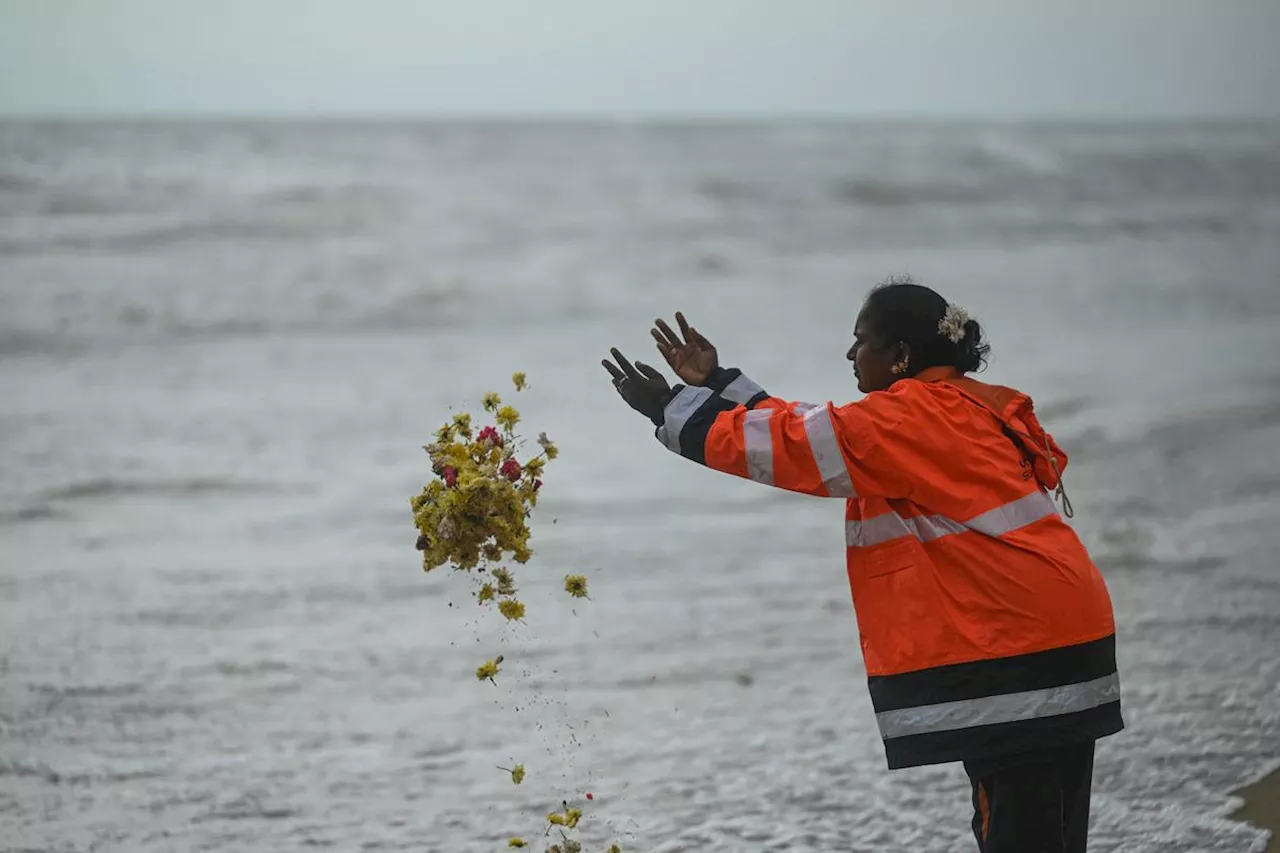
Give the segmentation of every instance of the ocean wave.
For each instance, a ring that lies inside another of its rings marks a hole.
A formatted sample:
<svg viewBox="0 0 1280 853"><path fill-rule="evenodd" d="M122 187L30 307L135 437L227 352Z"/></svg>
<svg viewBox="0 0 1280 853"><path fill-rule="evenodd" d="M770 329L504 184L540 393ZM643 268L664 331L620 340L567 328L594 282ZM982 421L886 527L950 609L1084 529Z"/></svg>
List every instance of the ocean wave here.
<svg viewBox="0 0 1280 853"><path fill-rule="evenodd" d="M212 670L223 676L246 677L268 674L275 674L292 671L293 667L286 663L270 659L244 663L233 661L221 661L212 666Z"/></svg>
<svg viewBox="0 0 1280 853"><path fill-rule="evenodd" d="M344 232L353 223L334 220L328 222L300 217L273 218L264 216L214 218L139 227L133 230L41 234L28 237L11 237L0 239L0 254L27 255L72 252L142 252L183 246L194 247L212 243L229 243L241 246L275 242L309 241Z"/></svg>
<svg viewBox="0 0 1280 853"><path fill-rule="evenodd" d="M999 195L992 187L967 186L960 184L937 183L921 184L865 178L855 178L838 181L830 185L828 189L833 197L861 207L880 208L892 208L934 204L961 205L991 201Z"/></svg>
<svg viewBox="0 0 1280 853"><path fill-rule="evenodd" d="M33 174L26 172L0 171L0 194L32 193L43 189L47 185Z"/></svg>
<svg viewBox="0 0 1280 853"><path fill-rule="evenodd" d="M237 494L273 491L280 487L275 484L243 481L212 477L197 477L168 480L124 480L107 477L80 481L46 491L43 496L50 501L69 501L134 496L174 497L219 494Z"/></svg>
<svg viewBox="0 0 1280 853"><path fill-rule="evenodd" d="M65 516L65 513L45 503L37 503L10 509L0 509L0 526L11 525L17 525L29 522L53 519Z"/></svg>
<svg viewBox="0 0 1280 853"><path fill-rule="evenodd" d="M192 822L197 823L213 820L278 820L302 815L302 810L288 807L273 807L264 803L259 794L248 794L217 806L202 814L198 814L191 818Z"/></svg>
<svg viewBox="0 0 1280 853"><path fill-rule="evenodd" d="M1280 426L1280 401L1201 412L1193 416L1183 416L1153 427L1145 436L1135 441L1136 446L1157 446L1165 456L1183 456L1200 448L1221 446L1248 433Z"/></svg>
<svg viewBox="0 0 1280 853"><path fill-rule="evenodd" d="M143 685L139 683L126 682L113 684L85 684L73 685L37 684L30 686L33 691L43 695L64 698L115 698L135 695L142 691Z"/></svg>

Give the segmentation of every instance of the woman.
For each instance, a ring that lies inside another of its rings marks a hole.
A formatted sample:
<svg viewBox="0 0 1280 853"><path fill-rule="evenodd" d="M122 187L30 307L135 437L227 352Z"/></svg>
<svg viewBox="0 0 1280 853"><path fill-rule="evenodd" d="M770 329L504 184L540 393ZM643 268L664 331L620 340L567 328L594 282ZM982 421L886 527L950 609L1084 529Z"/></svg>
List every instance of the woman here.
<svg viewBox="0 0 1280 853"><path fill-rule="evenodd" d="M1075 853L1086 849L1094 740L1122 730L1112 606L1106 586L1079 539L1059 515L1049 491L1054 489L1068 518L1071 512L1060 479L1068 458L1036 420L1030 398L1012 389L981 383L965 376L983 367L988 351L979 324L928 287L893 280L872 290L861 310L848 356L865 398L849 405L812 405L775 399L736 369L720 368L714 348L677 313L682 338L660 320L652 333L669 365L686 384L670 388L658 372L645 364L631 365L616 348L604 364L624 400L656 423L658 440L674 452L711 468L776 487L822 497L846 498L847 567L870 690L890 769L963 760L973 791L975 837L982 853Z"/></svg>

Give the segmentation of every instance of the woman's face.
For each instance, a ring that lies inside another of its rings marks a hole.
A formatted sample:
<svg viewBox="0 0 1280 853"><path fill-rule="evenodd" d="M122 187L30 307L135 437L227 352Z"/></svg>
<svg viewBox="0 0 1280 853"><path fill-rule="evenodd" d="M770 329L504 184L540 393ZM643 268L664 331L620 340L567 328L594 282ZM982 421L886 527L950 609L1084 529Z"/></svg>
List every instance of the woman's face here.
<svg viewBox="0 0 1280 853"><path fill-rule="evenodd" d="M877 332L868 323L864 311L859 314L855 326L855 341L845 356L852 362L859 390L864 393L887 390L898 377L891 369L897 357L897 347L886 346Z"/></svg>

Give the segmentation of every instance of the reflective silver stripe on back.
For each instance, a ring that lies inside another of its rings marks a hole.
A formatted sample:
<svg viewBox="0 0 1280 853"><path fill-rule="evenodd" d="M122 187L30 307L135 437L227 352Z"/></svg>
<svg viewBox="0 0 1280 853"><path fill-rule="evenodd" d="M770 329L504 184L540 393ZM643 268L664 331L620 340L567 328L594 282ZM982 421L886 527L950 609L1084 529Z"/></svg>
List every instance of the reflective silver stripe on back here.
<svg viewBox="0 0 1280 853"><path fill-rule="evenodd" d="M1038 491L975 517L966 522L960 522L941 515L904 517L892 512L859 521L853 520L846 521L846 547L869 547L910 533L923 543L970 530L992 537L999 537L1039 520L1056 514L1056 508L1047 493Z"/></svg>
<svg viewBox="0 0 1280 853"><path fill-rule="evenodd" d="M903 517L904 524L910 528L915 536L923 542L930 541L944 536L963 532L967 529L966 525L941 515L934 515L930 516Z"/></svg>
<svg viewBox="0 0 1280 853"><path fill-rule="evenodd" d="M1116 701L1121 697L1118 672L1091 681L1043 689L921 706L877 713L877 720L882 737L886 739L1042 718L1084 711Z"/></svg>
<svg viewBox="0 0 1280 853"><path fill-rule="evenodd" d="M835 432L828 406L814 407L802 416L810 449L829 495L833 497L856 497Z"/></svg>
<svg viewBox="0 0 1280 853"><path fill-rule="evenodd" d="M887 513L867 519L846 521L846 537L847 547L866 547L910 535L914 533L897 513Z"/></svg>
<svg viewBox="0 0 1280 853"><path fill-rule="evenodd" d="M999 536L1017 529L1049 516L1056 514L1057 510L1051 498L1043 491L1037 491L1024 497L1001 506L969 520L965 525L969 528L993 537Z"/></svg>
<svg viewBox="0 0 1280 853"><path fill-rule="evenodd" d="M684 386L667 405L664 410L664 422L658 431L658 436L667 448L678 454L681 452L680 441L680 434L688 420L714 392L705 387Z"/></svg>
<svg viewBox="0 0 1280 853"><path fill-rule="evenodd" d="M756 383L744 375L739 375L720 392L720 397L740 405L744 405L764 390Z"/></svg>
<svg viewBox="0 0 1280 853"><path fill-rule="evenodd" d="M775 412L771 409L756 409L746 413L743 424L744 438L748 475L751 480L769 485L774 485L773 446L770 428L770 419Z"/></svg>

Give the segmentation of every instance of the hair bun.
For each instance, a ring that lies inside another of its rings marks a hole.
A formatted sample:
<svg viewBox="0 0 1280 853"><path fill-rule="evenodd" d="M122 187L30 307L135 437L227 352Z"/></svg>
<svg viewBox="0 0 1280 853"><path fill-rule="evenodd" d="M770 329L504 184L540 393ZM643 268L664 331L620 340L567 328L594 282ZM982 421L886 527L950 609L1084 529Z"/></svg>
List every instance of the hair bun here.
<svg viewBox="0 0 1280 853"><path fill-rule="evenodd" d="M974 322L964 308L954 304L948 304L945 314L938 324L938 333L947 338L953 343L958 343L964 339L968 330L969 323Z"/></svg>

